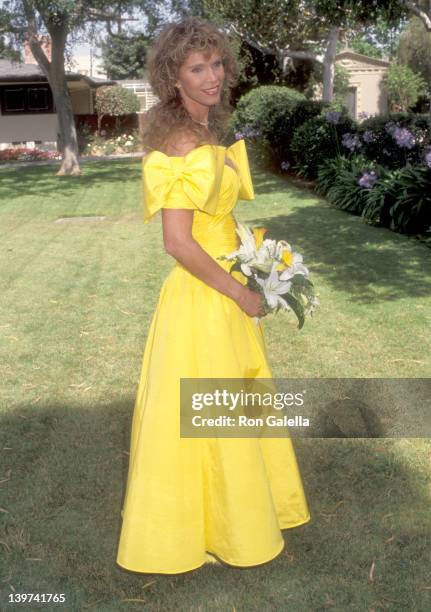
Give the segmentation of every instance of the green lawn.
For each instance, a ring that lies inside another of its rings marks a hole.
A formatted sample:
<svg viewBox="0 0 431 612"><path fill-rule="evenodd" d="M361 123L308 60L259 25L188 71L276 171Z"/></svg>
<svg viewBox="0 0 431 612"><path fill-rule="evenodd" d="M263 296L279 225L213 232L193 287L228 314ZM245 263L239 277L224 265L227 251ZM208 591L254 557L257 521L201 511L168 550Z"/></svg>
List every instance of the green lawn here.
<svg viewBox="0 0 431 612"><path fill-rule="evenodd" d="M66 603L43 609L83 610L220 611L289 610L296 611L425 611L431 609L430 552L430 440L425 438L357 440L297 439L295 445L312 517L311 523L285 532L286 550L274 561L257 568L236 569L212 565L176 577L128 573L115 564L127 467L131 418L146 335L161 284L174 262L163 250L160 221L143 226L139 161L86 162L82 178L56 177L52 166L0 171L1 296L0 345L1 407L0 528L0 609L39 609L35 606L7 604L10 593L66 593ZM256 202L239 202L235 213L238 220L268 227L268 237L285 238L304 255L321 300L321 310L298 332L295 319L285 314L263 320L270 358L275 377L430 378L431 265L429 248L414 239L363 224L360 219L330 207L311 192L293 187L282 177L254 171ZM105 215L106 220L56 223L59 217Z"/></svg>

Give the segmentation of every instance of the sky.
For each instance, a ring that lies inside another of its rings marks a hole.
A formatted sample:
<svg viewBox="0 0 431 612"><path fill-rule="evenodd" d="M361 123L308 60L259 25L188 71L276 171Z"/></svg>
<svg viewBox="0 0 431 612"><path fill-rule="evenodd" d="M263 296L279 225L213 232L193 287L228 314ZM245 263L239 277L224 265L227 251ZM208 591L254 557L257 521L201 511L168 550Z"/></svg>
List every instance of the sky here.
<svg viewBox="0 0 431 612"><path fill-rule="evenodd" d="M145 32L147 20L145 14L141 12L136 12L133 16L137 18L137 21L131 21L125 24L124 28L137 31ZM82 41L71 45L72 51L74 55L90 55L90 44L85 41L85 35L81 34L80 37ZM103 23L99 22L96 24L97 36L103 38L106 34L106 29ZM163 11L165 19L170 19L172 15L166 11ZM6 4L6 0L0 0L0 9ZM98 48L94 45L94 51L98 53ZM90 33L88 31L87 41L90 39ZM116 31L115 26L112 30Z"/></svg>

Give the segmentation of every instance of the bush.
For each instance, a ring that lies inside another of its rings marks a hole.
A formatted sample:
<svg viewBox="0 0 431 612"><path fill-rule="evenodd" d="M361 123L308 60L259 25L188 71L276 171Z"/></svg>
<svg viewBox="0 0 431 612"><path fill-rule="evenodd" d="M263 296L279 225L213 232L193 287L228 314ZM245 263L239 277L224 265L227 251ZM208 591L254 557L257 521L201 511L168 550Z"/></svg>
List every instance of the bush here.
<svg viewBox="0 0 431 612"><path fill-rule="evenodd" d="M376 179L377 173L375 169L365 166L366 160L360 157L350 159L343 156L339 156L328 160L321 165L318 172L317 187L320 192L325 194L327 199L338 208L345 210L353 214L360 215L367 203L367 197L369 189L366 185L372 185Z"/></svg>
<svg viewBox="0 0 431 612"><path fill-rule="evenodd" d="M306 99L303 95L295 90L284 86L276 86L271 85L257 87L246 94L239 100L232 120L233 128L239 130L246 126L258 127L261 137L265 138L273 132L272 127L273 121L286 114L290 114L297 101Z"/></svg>
<svg viewBox="0 0 431 612"><path fill-rule="evenodd" d="M362 147L361 151L369 159L388 168L401 168L408 163L413 164L421 163L425 149L431 145L431 120L429 115L421 114L396 113L370 118L362 122L358 128L357 133L361 137Z"/></svg>
<svg viewBox="0 0 431 612"><path fill-rule="evenodd" d="M283 86L275 86L271 85L257 87L241 97L233 114L230 121L230 130L239 138L244 136L253 138L252 147L254 155L258 160L264 163L272 162L277 155L274 151L274 134L289 118L297 102L305 99L304 95L293 89Z"/></svg>
<svg viewBox="0 0 431 612"><path fill-rule="evenodd" d="M294 132L291 144L291 149L294 161L294 169L298 175L314 180L318 174L318 168L325 160L334 158L348 150L342 146L343 135L356 131L356 123L349 117L345 111L341 112L330 111L323 116L314 117L308 120Z"/></svg>
<svg viewBox="0 0 431 612"><path fill-rule="evenodd" d="M296 102L288 112L279 115L274 122L272 128L272 133L268 134L268 141L273 153L273 161L278 169L282 161L291 161L293 156L291 148L292 139L296 130L308 120L320 115L323 111L329 108L329 103L321 101L305 100L301 100Z"/></svg>
<svg viewBox="0 0 431 612"><path fill-rule="evenodd" d="M396 202L390 209L391 220L390 229L401 233L414 234L419 234L431 231L431 169L426 166L407 166L398 173L395 187L398 189L398 196Z"/></svg>
<svg viewBox="0 0 431 612"><path fill-rule="evenodd" d="M408 234L425 234L431 230L431 168L426 165L408 166L395 170L388 170L380 166L371 166L363 156L349 158L341 156L324 162L319 169L317 184L318 191L326 196L329 201L339 208L362 216L363 220L371 224L387 227L396 232Z"/></svg>
<svg viewBox="0 0 431 612"><path fill-rule="evenodd" d="M341 155L332 159L328 159L319 166L316 184L316 191L322 195L325 196L331 187L336 181L340 171L350 167L350 159Z"/></svg>
<svg viewBox="0 0 431 612"><path fill-rule="evenodd" d="M100 133L102 119L105 115L116 116L116 128L119 129L119 117L140 111L140 104L138 96L132 91L121 86L102 86L96 89L95 100L95 106L98 117L98 130Z"/></svg>

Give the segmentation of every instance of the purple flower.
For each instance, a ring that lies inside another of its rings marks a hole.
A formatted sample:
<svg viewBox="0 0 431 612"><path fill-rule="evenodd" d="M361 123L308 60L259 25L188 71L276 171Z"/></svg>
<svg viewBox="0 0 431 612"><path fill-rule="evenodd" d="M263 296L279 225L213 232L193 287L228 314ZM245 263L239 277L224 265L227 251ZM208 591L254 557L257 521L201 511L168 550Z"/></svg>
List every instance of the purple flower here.
<svg viewBox="0 0 431 612"><path fill-rule="evenodd" d="M393 135L393 131L398 127L394 122L390 121L385 125L385 129L388 134Z"/></svg>
<svg viewBox="0 0 431 612"><path fill-rule="evenodd" d="M372 171L368 172L364 172L358 181L358 185L363 188L371 189L374 185L374 184L378 177L377 176L376 172L372 170Z"/></svg>
<svg viewBox="0 0 431 612"><path fill-rule="evenodd" d="M365 119L369 118L371 114L366 111L363 111L358 114L358 118Z"/></svg>
<svg viewBox="0 0 431 612"><path fill-rule="evenodd" d="M283 161L282 163L281 161L281 168L283 171L287 171L289 169L290 165L291 164L287 161Z"/></svg>
<svg viewBox="0 0 431 612"><path fill-rule="evenodd" d="M325 118L328 123L334 124L334 125L339 123L341 116L341 112L337 111L329 111L325 113Z"/></svg>
<svg viewBox="0 0 431 612"><path fill-rule="evenodd" d="M370 131L371 130L366 130L363 134L363 141L367 143L370 143L375 141L375 136L374 132Z"/></svg>
<svg viewBox="0 0 431 612"><path fill-rule="evenodd" d="M255 138L259 136L259 132L257 128L251 125L245 125L242 130L241 132L237 132L235 135L235 139L237 140L241 140L243 138Z"/></svg>
<svg viewBox="0 0 431 612"><path fill-rule="evenodd" d="M362 145L358 136L359 135L349 133L345 133L342 137L342 145L347 148L352 152L357 148L360 148Z"/></svg>
<svg viewBox="0 0 431 612"><path fill-rule="evenodd" d="M425 155L425 163L431 170L431 150L429 150Z"/></svg>
<svg viewBox="0 0 431 612"><path fill-rule="evenodd" d="M416 143L414 135L406 128L402 128L397 126L392 130L392 135L396 142L399 147L407 148L410 149L414 147Z"/></svg>

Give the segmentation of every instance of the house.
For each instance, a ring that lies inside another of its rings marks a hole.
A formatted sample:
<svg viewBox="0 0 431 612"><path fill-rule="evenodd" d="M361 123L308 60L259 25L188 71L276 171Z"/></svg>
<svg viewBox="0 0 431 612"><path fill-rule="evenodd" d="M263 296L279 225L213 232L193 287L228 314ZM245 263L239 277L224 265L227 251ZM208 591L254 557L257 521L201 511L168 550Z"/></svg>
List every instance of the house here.
<svg viewBox="0 0 431 612"><path fill-rule="evenodd" d="M116 83L124 88L132 90L137 96L140 102L141 108L138 114L142 114L146 112L149 108L158 102L158 99L153 92L150 85L144 77L143 79L136 79L116 80Z"/></svg>
<svg viewBox="0 0 431 612"><path fill-rule="evenodd" d="M49 149L56 149L58 134L57 116L55 110L51 89L45 76L26 47L23 63L0 60L0 150L16 145ZM102 85L116 85L115 81L93 77L75 72L65 72L75 118L94 117L94 90Z"/></svg>
<svg viewBox="0 0 431 612"><path fill-rule="evenodd" d="M345 49L336 55L335 63L347 70L349 77L349 91L344 101L350 115L355 119L361 118L361 113L366 113L369 115L380 115L388 112L388 98L383 83L383 79L388 69L390 62L386 60L371 57L360 54L349 49Z"/></svg>

